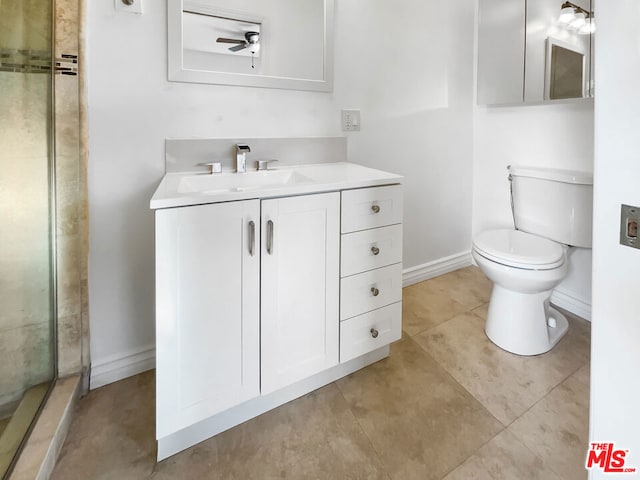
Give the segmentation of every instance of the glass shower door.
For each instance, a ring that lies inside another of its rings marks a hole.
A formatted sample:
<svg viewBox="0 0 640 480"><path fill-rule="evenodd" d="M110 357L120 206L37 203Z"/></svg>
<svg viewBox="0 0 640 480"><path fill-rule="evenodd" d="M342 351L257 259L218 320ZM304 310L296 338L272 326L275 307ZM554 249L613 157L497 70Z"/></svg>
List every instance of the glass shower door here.
<svg viewBox="0 0 640 480"><path fill-rule="evenodd" d="M11 465L42 403L55 376L55 341L54 248L51 229L53 224L52 189L52 121L52 0L0 0L0 477L4 476Z"/></svg>

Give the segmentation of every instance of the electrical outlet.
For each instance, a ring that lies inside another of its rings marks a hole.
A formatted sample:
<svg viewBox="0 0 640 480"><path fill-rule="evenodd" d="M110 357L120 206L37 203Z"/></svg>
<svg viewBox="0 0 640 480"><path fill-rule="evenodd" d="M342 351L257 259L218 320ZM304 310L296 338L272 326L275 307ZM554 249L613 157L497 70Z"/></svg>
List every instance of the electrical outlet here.
<svg viewBox="0 0 640 480"><path fill-rule="evenodd" d="M360 131L360 110L342 110L342 131Z"/></svg>
<svg viewBox="0 0 640 480"><path fill-rule="evenodd" d="M133 13L138 14L142 14L142 0L114 0L115 4L115 10L121 12Z"/></svg>
<svg viewBox="0 0 640 480"><path fill-rule="evenodd" d="M620 244L634 248L640 249L640 240L638 237L638 224L640 221L640 208L622 204L621 209L620 236Z"/></svg>

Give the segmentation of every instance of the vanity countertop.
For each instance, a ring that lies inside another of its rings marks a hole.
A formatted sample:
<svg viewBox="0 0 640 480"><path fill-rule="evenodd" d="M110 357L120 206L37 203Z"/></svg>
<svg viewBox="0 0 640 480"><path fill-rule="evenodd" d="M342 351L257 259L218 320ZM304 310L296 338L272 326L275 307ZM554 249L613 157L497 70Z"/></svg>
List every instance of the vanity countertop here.
<svg viewBox="0 0 640 480"><path fill-rule="evenodd" d="M288 166L261 171L252 171L244 173L225 172L212 174L202 173L169 173L165 175L155 192L150 202L150 209L157 209L260 198L267 198L316 193L366 187L401 183L402 176L348 162Z"/></svg>

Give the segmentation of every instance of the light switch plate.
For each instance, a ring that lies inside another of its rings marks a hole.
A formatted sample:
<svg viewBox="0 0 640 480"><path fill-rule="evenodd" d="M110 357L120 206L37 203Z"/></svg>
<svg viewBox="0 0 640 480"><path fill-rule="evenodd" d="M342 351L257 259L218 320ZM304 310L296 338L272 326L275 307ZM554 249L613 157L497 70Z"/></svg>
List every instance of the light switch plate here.
<svg viewBox="0 0 640 480"><path fill-rule="evenodd" d="M638 223L640 223L640 207L637 207L623 204L621 207L620 236L620 244L626 246L638 249L640 249L640 240L638 237Z"/></svg>
<svg viewBox="0 0 640 480"><path fill-rule="evenodd" d="M142 0L114 0L115 4L115 10L121 12L133 13L138 14L142 14Z"/></svg>
<svg viewBox="0 0 640 480"><path fill-rule="evenodd" d="M342 110L341 114L342 122L342 131L360 131L360 110Z"/></svg>

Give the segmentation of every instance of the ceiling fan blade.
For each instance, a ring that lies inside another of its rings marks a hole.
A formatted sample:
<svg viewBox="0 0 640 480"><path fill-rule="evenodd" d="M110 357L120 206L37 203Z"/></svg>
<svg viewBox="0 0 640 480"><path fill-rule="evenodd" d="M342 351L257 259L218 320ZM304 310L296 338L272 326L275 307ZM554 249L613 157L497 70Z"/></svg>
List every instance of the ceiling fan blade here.
<svg viewBox="0 0 640 480"><path fill-rule="evenodd" d="M245 40L237 39L233 39L221 37L218 37L217 42L218 43L227 43L240 44L244 44L245 42Z"/></svg>
<svg viewBox="0 0 640 480"><path fill-rule="evenodd" d="M242 45L237 45L229 48L230 51L235 52L239 51L248 47L247 46L244 42Z"/></svg>

